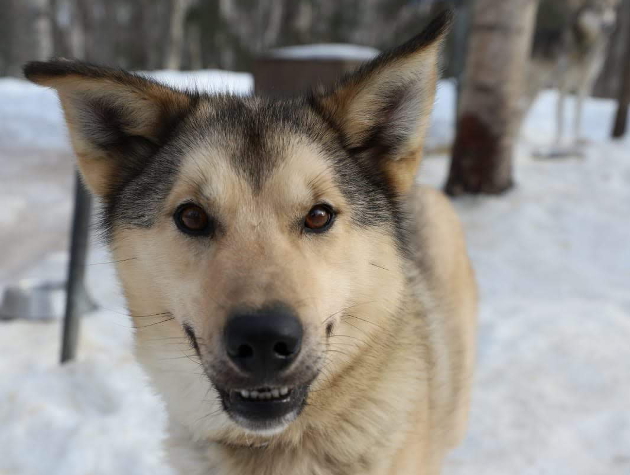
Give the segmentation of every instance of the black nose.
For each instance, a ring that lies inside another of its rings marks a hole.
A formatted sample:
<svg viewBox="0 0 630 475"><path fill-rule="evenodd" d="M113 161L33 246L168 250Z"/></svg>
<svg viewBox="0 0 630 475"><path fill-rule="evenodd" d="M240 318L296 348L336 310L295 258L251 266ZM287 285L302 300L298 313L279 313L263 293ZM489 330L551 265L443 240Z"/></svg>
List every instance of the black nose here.
<svg viewBox="0 0 630 475"><path fill-rule="evenodd" d="M255 310L249 310L234 312L230 317L225 329L225 344L229 358L242 370L254 376L264 378L273 376L288 367L296 358L300 351L303 334L303 329L299 320L288 306L280 305L274 305Z"/></svg>

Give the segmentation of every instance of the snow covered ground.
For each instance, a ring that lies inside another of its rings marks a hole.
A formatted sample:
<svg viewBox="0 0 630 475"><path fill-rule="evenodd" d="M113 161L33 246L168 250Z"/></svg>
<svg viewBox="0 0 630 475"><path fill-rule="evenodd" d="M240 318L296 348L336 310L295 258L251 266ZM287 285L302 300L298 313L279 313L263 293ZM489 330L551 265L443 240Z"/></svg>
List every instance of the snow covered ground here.
<svg viewBox="0 0 630 475"><path fill-rule="evenodd" d="M478 366L468 440L447 459L446 475L627 475L630 471L630 172L630 141L611 143L607 138L614 108L610 102L590 100L586 107L584 132L591 142L583 159L533 160L530 151L551 141L555 92L541 95L529 117L517 152L515 190L503 196L458 199L456 205L464 222L481 290ZM63 367L58 366L60 323L1 322L0 329L0 475L169 474L161 464L159 447L165 418L160 404L131 355L131 331L107 252L95 242L90 258L89 287L102 309L83 320L79 361ZM49 156L51 150L62 154L68 151L62 120L52 93L14 80L0 79L0 83L0 177L0 236L20 228L25 215L40 212L49 196L56 204L55 219L39 220L42 235L59 237L47 243L48 258L10 273L0 273L0 287L21 274L63 278L65 235L70 196L69 182L52 173L34 183L18 172ZM436 148L453 134L453 86L443 81L439 91L430 140ZM199 72L193 82L200 86L246 91L252 86L249 76ZM439 186L444 182L447 163L445 156L431 155L424 163L419 180ZM15 239L2 242L2 254L27 250ZM175 73L160 73L172 83L181 83L182 77Z"/></svg>

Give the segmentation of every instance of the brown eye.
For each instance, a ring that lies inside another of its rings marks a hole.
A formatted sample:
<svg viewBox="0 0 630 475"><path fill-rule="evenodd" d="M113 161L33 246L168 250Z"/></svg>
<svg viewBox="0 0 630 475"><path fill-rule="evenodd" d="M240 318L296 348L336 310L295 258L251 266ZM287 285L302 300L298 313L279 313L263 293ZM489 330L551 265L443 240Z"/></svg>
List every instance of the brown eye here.
<svg viewBox="0 0 630 475"><path fill-rule="evenodd" d="M174 216L176 223L181 231L193 235L208 235L212 232L210 219L205 211L199 206L191 203L187 203L179 207Z"/></svg>
<svg viewBox="0 0 630 475"><path fill-rule="evenodd" d="M326 205L315 205L309 212L305 219L304 225L307 230L313 232L323 232L329 229L332 223L334 216L332 209Z"/></svg>

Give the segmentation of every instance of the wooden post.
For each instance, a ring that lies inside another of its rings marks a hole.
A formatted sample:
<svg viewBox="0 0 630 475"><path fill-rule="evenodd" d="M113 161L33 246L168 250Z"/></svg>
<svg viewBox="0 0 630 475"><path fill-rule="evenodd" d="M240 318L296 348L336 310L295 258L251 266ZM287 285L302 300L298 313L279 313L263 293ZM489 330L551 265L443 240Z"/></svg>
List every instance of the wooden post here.
<svg viewBox="0 0 630 475"><path fill-rule="evenodd" d="M261 55L254 61L253 70L255 93L269 96L284 97L301 93L318 84L331 85L344 74L353 71L365 61L372 59L377 56L378 51L372 48L353 45L331 45L323 50L319 45L304 45L274 49Z"/></svg>

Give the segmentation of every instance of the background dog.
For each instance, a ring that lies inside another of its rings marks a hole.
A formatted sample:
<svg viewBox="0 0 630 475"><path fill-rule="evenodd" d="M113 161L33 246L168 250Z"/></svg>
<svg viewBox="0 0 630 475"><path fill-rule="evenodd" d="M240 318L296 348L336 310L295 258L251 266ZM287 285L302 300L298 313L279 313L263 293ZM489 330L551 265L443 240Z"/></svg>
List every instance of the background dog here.
<svg viewBox="0 0 630 475"><path fill-rule="evenodd" d="M441 193L414 185L438 75L436 58L451 16L447 11L434 20L421 35L372 61L334 87L285 101L254 97L210 96L192 91L178 91L125 72L69 61L31 63L24 68L27 79L58 90L84 182L103 202L103 230L117 261L117 268L137 330L137 355L166 401L171 422L170 458L182 473L231 475L294 474L438 474L445 452L460 441L465 429L473 361L476 289L457 216Z"/></svg>
<svg viewBox="0 0 630 475"><path fill-rule="evenodd" d="M529 76L525 110L529 108L538 93L543 89L549 87L556 87L559 91L556 114L556 128L555 147L551 154L560 153L564 149L576 151L581 142L580 130L584 100L591 95L595 83L605 62L608 45L616 24L619 0L542 0L540 7L537 24L537 33L534 42ZM576 94L575 110L573 119L571 143L564 145L565 101L569 93Z"/></svg>

